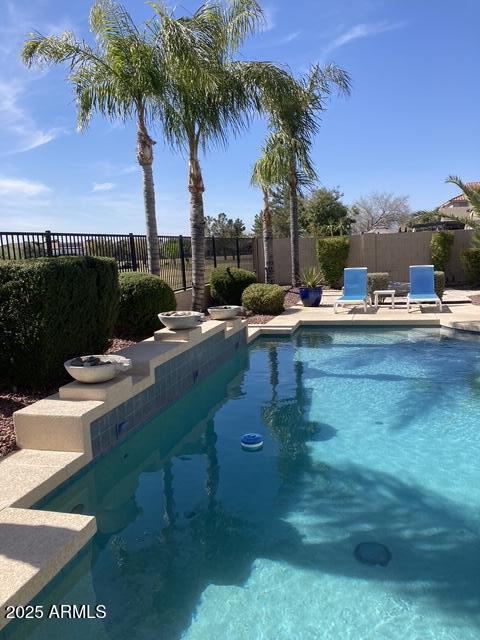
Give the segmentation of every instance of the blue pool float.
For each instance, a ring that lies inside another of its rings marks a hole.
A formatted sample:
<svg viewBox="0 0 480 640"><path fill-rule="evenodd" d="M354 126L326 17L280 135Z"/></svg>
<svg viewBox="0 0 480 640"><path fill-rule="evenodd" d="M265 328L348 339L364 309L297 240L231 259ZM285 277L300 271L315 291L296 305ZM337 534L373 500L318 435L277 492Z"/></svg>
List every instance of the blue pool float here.
<svg viewBox="0 0 480 640"><path fill-rule="evenodd" d="M241 439L241 445L243 449L251 451L255 451L261 449L263 446L263 441L262 437L258 434L254 433L248 433L243 435Z"/></svg>

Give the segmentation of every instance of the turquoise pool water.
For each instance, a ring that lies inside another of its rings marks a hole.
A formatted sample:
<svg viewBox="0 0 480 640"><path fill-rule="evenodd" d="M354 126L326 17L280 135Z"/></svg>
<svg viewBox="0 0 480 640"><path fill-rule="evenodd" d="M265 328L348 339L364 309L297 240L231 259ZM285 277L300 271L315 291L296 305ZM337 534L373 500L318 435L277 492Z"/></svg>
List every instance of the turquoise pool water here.
<svg viewBox="0 0 480 640"><path fill-rule="evenodd" d="M106 620L51 620L12 627L8 634L17 639L95 638L183 640L479 640L480 628L480 356L478 338L428 330L313 329L299 331L290 339L262 337L222 368L41 507L54 510L74 510L96 515L99 531L91 545L39 596L38 603L105 604ZM392 557L386 566L363 564L355 557L355 547L364 542L376 542L387 547ZM242 452L238 441L247 430L262 433L266 444L260 453Z"/></svg>

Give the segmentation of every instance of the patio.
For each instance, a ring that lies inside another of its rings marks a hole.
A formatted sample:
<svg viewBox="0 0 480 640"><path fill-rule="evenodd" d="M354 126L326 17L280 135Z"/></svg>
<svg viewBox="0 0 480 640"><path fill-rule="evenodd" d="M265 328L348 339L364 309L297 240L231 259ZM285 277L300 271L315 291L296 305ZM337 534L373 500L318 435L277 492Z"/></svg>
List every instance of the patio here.
<svg viewBox="0 0 480 640"><path fill-rule="evenodd" d="M392 325L435 326L476 332L480 332L480 306L470 303L470 296L477 295L478 291L468 290L446 289L443 298L443 310L440 314L433 305L425 305L421 307L415 307L408 313L406 309L406 298L395 297L396 308L392 309L388 302L378 308L369 307L366 314L360 306L340 310L335 314L333 308L334 302L341 292L336 290L324 290L321 306L316 308L304 307L300 304L292 306L283 313L263 325L253 325L248 328L249 342L259 334L274 333L291 333L301 324L349 325L353 323L359 325Z"/></svg>

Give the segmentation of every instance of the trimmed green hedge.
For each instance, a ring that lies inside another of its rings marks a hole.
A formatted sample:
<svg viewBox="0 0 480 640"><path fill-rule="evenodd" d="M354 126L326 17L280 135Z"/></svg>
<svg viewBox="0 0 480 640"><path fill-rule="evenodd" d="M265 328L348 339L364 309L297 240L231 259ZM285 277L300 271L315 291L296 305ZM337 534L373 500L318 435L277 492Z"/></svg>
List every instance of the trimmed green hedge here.
<svg viewBox="0 0 480 640"><path fill-rule="evenodd" d="M256 314L271 315L277 315L283 312L284 308L284 304L285 292L283 288L275 284L252 284L245 289L242 296L242 304L248 310Z"/></svg>
<svg viewBox="0 0 480 640"><path fill-rule="evenodd" d="M117 334L143 337L151 334L162 326L157 316L160 312L176 310L176 299L173 291L168 284L158 276L137 272L119 273L120 296L119 311L115 329Z"/></svg>
<svg viewBox="0 0 480 640"><path fill-rule="evenodd" d="M443 294L445 289L445 273L442 271L434 271L434 288L437 295L441 300L443 298Z"/></svg>
<svg viewBox="0 0 480 640"><path fill-rule="evenodd" d="M480 249L474 248L470 248L465 250L461 254L461 260L468 279L469 283L475 286L480 285Z"/></svg>
<svg viewBox="0 0 480 640"><path fill-rule="evenodd" d="M341 236L336 237L320 238L317 244L317 256L322 277L328 286L333 287L337 287L341 286L343 275L343 271L346 266L349 253L349 241L347 237Z"/></svg>
<svg viewBox="0 0 480 640"><path fill-rule="evenodd" d="M232 267L214 269L212 273L210 281L210 294L213 302L218 305L241 305L242 294L248 286L257 282L255 274L249 271Z"/></svg>
<svg viewBox="0 0 480 640"><path fill-rule="evenodd" d="M454 240L454 233L447 231L434 232L430 241L431 257L435 270L440 271L445 271L445 268L450 258Z"/></svg>
<svg viewBox="0 0 480 640"><path fill-rule="evenodd" d="M373 272L371 273L367 273L367 287L368 293L373 303L374 300L374 290L387 290L390 280L390 276L388 272Z"/></svg>
<svg viewBox="0 0 480 640"><path fill-rule="evenodd" d="M112 335L118 308L118 273L115 260L108 258L84 257L61 257L57 258L42 258L20 261L0 261L0 383L9 387L44 388L62 379L65 374L63 362L73 356L104 352Z"/></svg>

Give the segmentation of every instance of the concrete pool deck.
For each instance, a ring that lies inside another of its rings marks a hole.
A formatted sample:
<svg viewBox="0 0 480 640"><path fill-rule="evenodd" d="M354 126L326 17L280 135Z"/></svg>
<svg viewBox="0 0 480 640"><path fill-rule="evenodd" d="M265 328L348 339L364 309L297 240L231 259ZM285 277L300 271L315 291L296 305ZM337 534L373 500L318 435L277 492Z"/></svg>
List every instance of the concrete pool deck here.
<svg viewBox="0 0 480 640"><path fill-rule="evenodd" d="M30 443L0 460L0 576L4 578L0 590L0 606L3 613L8 604L25 605L82 549L96 531L95 518L74 513L57 513L33 510L29 508L93 460L91 447L84 446L84 436L94 418L114 409L127 396L137 393L153 383L155 366L186 352L215 335L227 340L246 331L249 343L261 334L290 334L302 325L349 326L417 326L444 327L480 333L480 306L448 300L441 314L430 307L416 308L409 313L402 306L392 310L388 305L365 312L356 307L333 313L333 301L338 292L326 292L320 308L292 307L263 325L247 325L240 319L230 323L208 321L192 332L180 334L161 330L154 337L125 349L123 354L132 358L134 366L130 373L122 375L113 382L96 385L79 385L71 382L49 399L42 400L18 412L16 423L22 435L19 442ZM0 631L8 623L3 614L0 618ZM79 436L73 439L71 431L76 429ZM57 438L65 431L68 437Z"/></svg>
<svg viewBox="0 0 480 640"><path fill-rule="evenodd" d="M405 305L401 304L392 309L389 304L382 305L377 309L370 306L366 312L360 307L353 307L340 309L334 314L333 303L339 292L326 292L323 297L321 306L316 308L310 308L299 305L288 308L285 312L262 325L248 325L248 343L263 334L292 334L300 325L353 326L419 326L442 327L473 332L480 332L480 305L472 305L465 296L465 302L448 302L449 296L445 296L442 312L437 311L434 305L415 306L408 313Z"/></svg>

